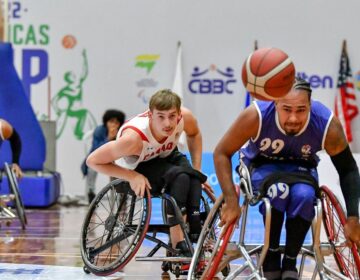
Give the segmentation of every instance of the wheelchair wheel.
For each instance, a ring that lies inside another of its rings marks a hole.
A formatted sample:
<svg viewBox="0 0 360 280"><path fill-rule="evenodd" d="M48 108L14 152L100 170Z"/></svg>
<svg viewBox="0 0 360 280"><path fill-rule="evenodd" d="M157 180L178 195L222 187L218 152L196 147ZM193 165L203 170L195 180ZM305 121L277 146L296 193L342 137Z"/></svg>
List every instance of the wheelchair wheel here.
<svg viewBox="0 0 360 280"><path fill-rule="evenodd" d="M9 165L6 163L4 164L5 168L6 175L8 179L10 193L14 195L15 198L13 203L14 203L19 221L20 221L23 230L25 230L26 229L27 219L26 217L24 205L19 191L18 184L16 177L14 173L11 169Z"/></svg>
<svg viewBox="0 0 360 280"><path fill-rule="evenodd" d="M344 226L346 222L346 217L340 203L336 197L326 186L322 186L321 191L322 195L321 198L323 210L323 221L325 229L328 239L334 250L334 257L339 268L339 269L343 274L351 279L360 279L360 256L355 244L350 248L346 247L345 243Z"/></svg>
<svg viewBox="0 0 360 280"><path fill-rule="evenodd" d="M115 180L102 189L95 198L90 206L82 227L80 245L82 258L87 269L94 274L102 276L109 275L122 269L132 258L136 253L140 246L146 234L150 219L151 213L151 200L149 191L147 190L144 198L137 197L130 187L128 183L121 180Z"/></svg>
<svg viewBox="0 0 360 280"><path fill-rule="evenodd" d="M189 279L196 279L200 277L203 279L212 279L211 274L215 274L219 265L218 260L217 253L222 253L218 251L221 242L219 237L220 237L221 228L219 227L220 219L220 212L223 201L223 196L221 195L216 201L209 214L204 224L196 247L194 253L191 263L189 271ZM213 269L212 268L214 261L217 262L217 267ZM220 258L221 261L222 254Z"/></svg>

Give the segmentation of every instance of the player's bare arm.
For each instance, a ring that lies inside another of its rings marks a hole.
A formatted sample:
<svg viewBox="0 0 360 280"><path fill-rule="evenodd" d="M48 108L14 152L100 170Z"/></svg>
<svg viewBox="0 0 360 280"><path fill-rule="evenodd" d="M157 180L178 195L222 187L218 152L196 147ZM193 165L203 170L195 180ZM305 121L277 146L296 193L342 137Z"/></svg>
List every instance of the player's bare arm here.
<svg viewBox="0 0 360 280"><path fill-rule="evenodd" d="M325 141L325 149L329 156L333 156L340 153L341 152L348 146L348 143L346 138L342 127L340 122L337 117L334 116L331 121L328 130Z"/></svg>
<svg viewBox="0 0 360 280"><path fill-rule="evenodd" d="M193 114L192 115L191 111L186 108L182 107L181 110L182 115L184 119L184 130L186 134L187 142L189 150L191 156L192 164L194 168L200 171L201 169L202 147L202 135L199 128L197 121Z"/></svg>
<svg viewBox="0 0 360 280"><path fill-rule="evenodd" d="M5 140L10 138L13 132L13 129L11 125L6 121L2 119L0 119L2 130L2 132L4 139Z"/></svg>
<svg viewBox="0 0 360 280"><path fill-rule="evenodd" d="M232 179L232 173L231 156L237 151L251 138L255 138L257 134L259 125L259 119L257 111L254 105L251 105L241 113L222 138L216 147L214 153L214 162L217 176L225 198L225 204L222 210L221 217L221 222L225 229L233 222L240 217L241 212Z"/></svg>
<svg viewBox="0 0 360 280"><path fill-rule="evenodd" d="M138 196L143 196L146 187L151 188L151 187L146 177L139 173L133 170L126 169L115 164L114 161L122 157L129 156L138 156L140 153L143 145L140 136L135 132L130 129L124 131L123 135L118 139L114 141L111 141L103 145L89 155L86 162L88 166L97 171L116 178L120 178L129 181L131 187Z"/></svg>

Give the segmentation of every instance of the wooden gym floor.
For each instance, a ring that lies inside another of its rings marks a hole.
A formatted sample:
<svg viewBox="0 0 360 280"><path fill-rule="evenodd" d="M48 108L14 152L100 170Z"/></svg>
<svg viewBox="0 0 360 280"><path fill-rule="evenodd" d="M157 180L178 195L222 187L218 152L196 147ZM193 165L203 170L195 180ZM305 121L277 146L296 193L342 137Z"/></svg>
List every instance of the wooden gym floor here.
<svg viewBox="0 0 360 280"><path fill-rule="evenodd" d="M80 254L79 241L82 222L87 210L87 206L72 206L68 207L56 205L46 209L27 209L26 212L28 220L28 225L25 231L22 231L17 220L12 221L11 226L1 223L0 234L0 280L7 280L13 279L22 280L67 279L157 279L175 279L174 275L162 275L161 267L161 263L157 262L137 262L133 260L127 265L122 273L106 277L99 277L85 274L82 269L83 264ZM313 263L309 262L305 267L306 275L310 279L313 268ZM187 278L183 275L182 279ZM142 246L146 246L145 242ZM140 255L142 250L140 247Z"/></svg>

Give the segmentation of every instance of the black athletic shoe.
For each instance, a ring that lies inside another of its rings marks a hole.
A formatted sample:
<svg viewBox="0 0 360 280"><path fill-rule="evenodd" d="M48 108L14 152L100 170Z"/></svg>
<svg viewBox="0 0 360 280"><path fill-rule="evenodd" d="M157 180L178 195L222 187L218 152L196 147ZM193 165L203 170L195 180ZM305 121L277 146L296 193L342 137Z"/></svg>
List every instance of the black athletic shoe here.
<svg viewBox="0 0 360 280"><path fill-rule="evenodd" d="M281 280L281 270L280 266L281 262L281 254L279 249L273 249L269 248L265 259L263 265L263 270L265 278L269 280Z"/></svg>
<svg viewBox="0 0 360 280"><path fill-rule="evenodd" d="M192 254L189 249L185 240L181 241L176 244L176 249L179 251L180 255L184 256L185 257L190 257L191 259L192 255Z"/></svg>

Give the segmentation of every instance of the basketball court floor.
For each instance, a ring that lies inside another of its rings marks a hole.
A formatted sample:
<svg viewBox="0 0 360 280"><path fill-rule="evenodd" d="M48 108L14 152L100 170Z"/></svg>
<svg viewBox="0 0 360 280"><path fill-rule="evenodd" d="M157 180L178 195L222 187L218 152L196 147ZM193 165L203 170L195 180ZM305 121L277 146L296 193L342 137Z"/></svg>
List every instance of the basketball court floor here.
<svg viewBox="0 0 360 280"><path fill-rule="evenodd" d="M65 206L55 205L46 209L27 209L26 212L28 220L28 225L25 231L22 230L18 221L14 220L9 226L2 222L0 233L0 280L45 280L52 279L52 280L99 279L176 279L174 275L161 272L161 262L141 262L133 260L127 265L123 271L113 275L105 277L100 277L93 275L84 274L79 244L82 222L87 210L87 206ZM254 213L250 214L248 233L252 240L261 243L262 237L262 223L259 215L256 209L252 209ZM306 278L310 280L314 265L312 260L306 262L305 272ZM148 241L145 241L139 251L138 256L150 245ZM235 261L234 266L241 263ZM186 275L179 278L185 279ZM215 279L223 279L220 277Z"/></svg>

